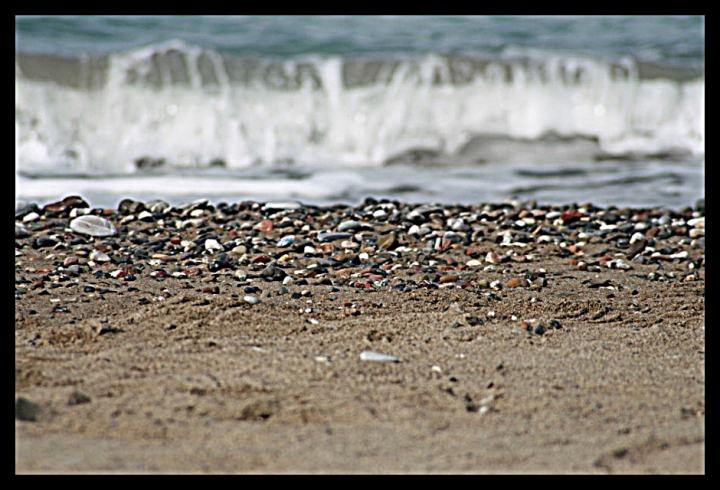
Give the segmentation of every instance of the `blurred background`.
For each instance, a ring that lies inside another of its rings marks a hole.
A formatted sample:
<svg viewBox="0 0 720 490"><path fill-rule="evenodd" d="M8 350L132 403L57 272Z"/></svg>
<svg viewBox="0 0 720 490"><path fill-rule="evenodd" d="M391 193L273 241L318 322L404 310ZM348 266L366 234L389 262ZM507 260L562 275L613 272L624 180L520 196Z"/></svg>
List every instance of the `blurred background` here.
<svg viewBox="0 0 720 490"><path fill-rule="evenodd" d="M359 203L367 196L411 202L466 203L496 202L509 197L549 204L592 203L597 205L685 207L704 197L704 20L702 16L529 17L507 16L142 16L17 16L16 20L15 201L44 203L77 193L97 207L115 207L121 199L163 199L173 204L190 201L295 200L308 204Z"/></svg>

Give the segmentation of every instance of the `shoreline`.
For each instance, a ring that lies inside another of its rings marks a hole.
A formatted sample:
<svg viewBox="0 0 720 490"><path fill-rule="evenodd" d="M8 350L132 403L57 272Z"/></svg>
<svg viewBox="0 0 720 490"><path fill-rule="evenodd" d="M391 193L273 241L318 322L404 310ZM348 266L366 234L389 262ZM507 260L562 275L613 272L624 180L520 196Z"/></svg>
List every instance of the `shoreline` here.
<svg viewBox="0 0 720 490"><path fill-rule="evenodd" d="M16 473L704 473L705 438L705 287L704 208L673 210L583 206L542 206L517 201L473 206L416 204L368 198L359 206L305 206L290 202L189 203L173 207L127 200L114 209L90 209L80 196L16 212L15 303ZM393 357L375 362L367 351Z"/></svg>

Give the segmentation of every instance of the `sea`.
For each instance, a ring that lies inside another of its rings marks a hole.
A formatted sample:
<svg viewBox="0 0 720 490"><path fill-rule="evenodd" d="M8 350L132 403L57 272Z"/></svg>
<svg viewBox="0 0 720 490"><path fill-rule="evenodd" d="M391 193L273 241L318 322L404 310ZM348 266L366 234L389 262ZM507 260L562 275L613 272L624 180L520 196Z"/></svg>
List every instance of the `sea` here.
<svg viewBox="0 0 720 490"><path fill-rule="evenodd" d="M147 201L160 198L173 205L205 199L211 202L292 201L315 205L360 204L368 197L412 203L463 204L495 203L510 199L546 204L681 208L705 203L705 21L703 16L15 16L15 47L15 195L17 203L47 203L78 194L95 207L115 207L125 198Z"/></svg>

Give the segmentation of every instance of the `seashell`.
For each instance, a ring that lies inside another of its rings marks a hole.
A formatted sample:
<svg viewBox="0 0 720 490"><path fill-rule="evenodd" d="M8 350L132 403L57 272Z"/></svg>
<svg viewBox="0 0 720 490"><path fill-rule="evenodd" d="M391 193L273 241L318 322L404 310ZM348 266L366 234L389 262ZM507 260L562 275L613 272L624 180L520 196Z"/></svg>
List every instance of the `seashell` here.
<svg viewBox="0 0 720 490"><path fill-rule="evenodd" d="M364 361L387 362L401 362L398 358L393 356L372 351L363 351L360 355L360 359Z"/></svg>
<svg viewBox="0 0 720 490"><path fill-rule="evenodd" d="M108 220L102 217L94 215L84 215L73 219L70 223L70 228L77 233L84 234L96 237L112 236L117 234L117 230L113 224Z"/></svg>

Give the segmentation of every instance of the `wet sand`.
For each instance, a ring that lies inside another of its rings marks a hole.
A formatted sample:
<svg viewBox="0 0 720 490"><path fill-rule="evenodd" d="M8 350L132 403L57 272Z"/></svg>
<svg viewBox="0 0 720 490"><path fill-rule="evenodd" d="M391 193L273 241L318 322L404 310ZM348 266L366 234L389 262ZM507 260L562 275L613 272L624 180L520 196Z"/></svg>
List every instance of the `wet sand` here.
<svg viewBox="0 0 720 490"><path fill-rule="evenodd" d="M81 239L68 228L69 210L42 213L27 222L28 235L16 233L15 370L16 426L16 473L561 473L681 473L705 473L705 250L688 236L692 227L676 223L667 235L641 227L652 248L631 250L647 259L633 261L627 244L614 234L591 237L569 233L572 221L544 220L560 237L546 242L537 238L550 231L529 220L524 232L534 240L522 246L502 242L502 219L466 219L465 242L455 242L439 219L437 247L418 253L426 239L397 231L403 222L341 209L318 210L293 227L280 228L281 216L255 207L218 221L209 219L217 210L209 207L192 215L217 234L219 243L245 235L258 239L240 256L226 245L227 260L209 247L175 259L133 255L127 234L145 229L146 245L166 236L157 253L171 255L174 237L197 238L201 224L177 229L166 213L162 225L98 210L119 228L118 237ZM347 253L341 238L321 242L317 231L337 232L338 223L351 218L374 226L352 231L379 237ZM311 238L315 253L280 249L272 244L291 232ZM112 260L93 262L78 249L107 250ZM396 357L398 363L361 360L365 350ZM324 211L344 216L321 227ZM281 265L285 275L262 274L271 264ZM367 249L368 259L339 256ZM500 214L517 222L519 208ZM382 241L392 227L398 243ZM62 244L36 242L41 235ZM275 223L275 229L262 229L265 219ZM620 216L654 214L635 210ZM338 257L333 266L321 260ZM67 264L79 265L72 275Z"/></svg>

